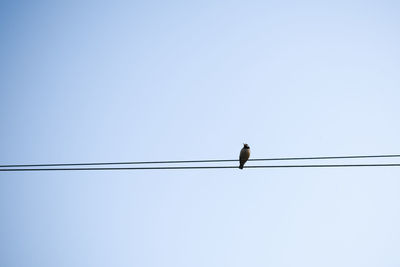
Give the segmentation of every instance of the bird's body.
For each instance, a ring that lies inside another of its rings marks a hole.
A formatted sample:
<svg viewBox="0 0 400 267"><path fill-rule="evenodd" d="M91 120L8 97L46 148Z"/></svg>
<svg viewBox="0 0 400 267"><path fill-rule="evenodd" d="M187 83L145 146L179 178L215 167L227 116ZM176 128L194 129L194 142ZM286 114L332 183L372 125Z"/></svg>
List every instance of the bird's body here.
<svg viewBox="0 0 400 267"><path fill-rule="evenodd" d="M246 144L243 145L245 146L241 149L239 158L240 166L239 164L239 169L243 169L243 167L247 160L249 159L250 155L250 147Z"/></svg>

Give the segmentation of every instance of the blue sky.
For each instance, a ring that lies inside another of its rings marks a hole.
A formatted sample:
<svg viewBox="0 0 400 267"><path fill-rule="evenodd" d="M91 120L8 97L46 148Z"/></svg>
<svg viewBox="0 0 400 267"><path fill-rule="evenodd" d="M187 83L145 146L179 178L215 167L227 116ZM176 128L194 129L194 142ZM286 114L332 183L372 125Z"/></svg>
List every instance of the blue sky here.
<svg viewBox="0 0 400 267"><path fill-rule="evenodd" d="M400 72L400 4L395 1L206 1L199 2L173 1L120 2L86 1L53 2L47 1L2 1L0 5L0 160L1 164L16 163L170 160L238 157L243 141L250 144L253 158L272 157L400 153L398 124ZM0 173L0 266L320 266L400 266L400 232L400 170L393 168L359 169L259 169L99 172Z"/></svg>

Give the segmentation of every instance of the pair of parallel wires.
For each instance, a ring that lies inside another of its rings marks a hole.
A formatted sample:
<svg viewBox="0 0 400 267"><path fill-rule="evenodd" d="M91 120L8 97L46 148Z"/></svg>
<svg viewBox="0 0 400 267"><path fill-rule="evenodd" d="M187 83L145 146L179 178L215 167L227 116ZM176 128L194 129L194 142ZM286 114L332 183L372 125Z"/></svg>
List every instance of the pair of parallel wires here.
<svg viewBox="0 0 400 267"><path fill-rule="evenodd" d="M137 161L115 162L97 162L75 163L54 163L32 164L16 164L0 165L0 172L19 172L42 171L112 171L135 170L170 170L205 169L238 169L238 159L203 159L201 160L178 160L156 161ZM361 155L339 156L296 157L259 158L249 159L244 168L248 169L252 168L259 169L294 168L337 168L360 167L400 167L400 163L371 163L349 164L295 164L251 165L250 162L274 162L279 161L286 162L301 161L342 160L357 159L400 158L400 154L383 154L379 155ZM213 163L226 163L228 162L236 162L236 165L203 165ZM203 164L200 166L197 164Z"/></svg>

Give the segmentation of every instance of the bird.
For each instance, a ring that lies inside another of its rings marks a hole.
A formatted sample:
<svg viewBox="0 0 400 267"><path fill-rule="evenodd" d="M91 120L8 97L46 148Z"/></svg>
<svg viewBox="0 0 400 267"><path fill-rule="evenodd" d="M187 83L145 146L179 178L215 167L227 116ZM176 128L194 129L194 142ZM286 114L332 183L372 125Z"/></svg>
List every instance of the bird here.
<svg viewBox="0 0 400 267"><path fill-rule="evenodd" d="M249 158L250 154L250 146L249 148L248 144L244 144L244 145L240 152L239 161L240 162L239 169L243 169L243 167L246 162Z"/></svg>

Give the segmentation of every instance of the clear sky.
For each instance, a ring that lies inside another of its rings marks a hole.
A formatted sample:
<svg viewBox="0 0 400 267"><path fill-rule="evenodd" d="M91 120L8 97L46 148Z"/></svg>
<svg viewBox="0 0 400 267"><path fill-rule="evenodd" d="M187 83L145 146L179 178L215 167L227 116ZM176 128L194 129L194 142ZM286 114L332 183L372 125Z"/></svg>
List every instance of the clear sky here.
<svg viewBox="0 0 400 267"><path fill-rule="evenodd" d="M237 158L244 141L250 145L253 158L270 157L400 153L399 101L400 95L400 1L339 1L0 1L0 164L26 163L113 161L180 160L215 158ZM159 171L0 173L0 266L19 266L172 266L219 266L400 266L400 169L393 168L341 169L243 169Z"/></svg>

